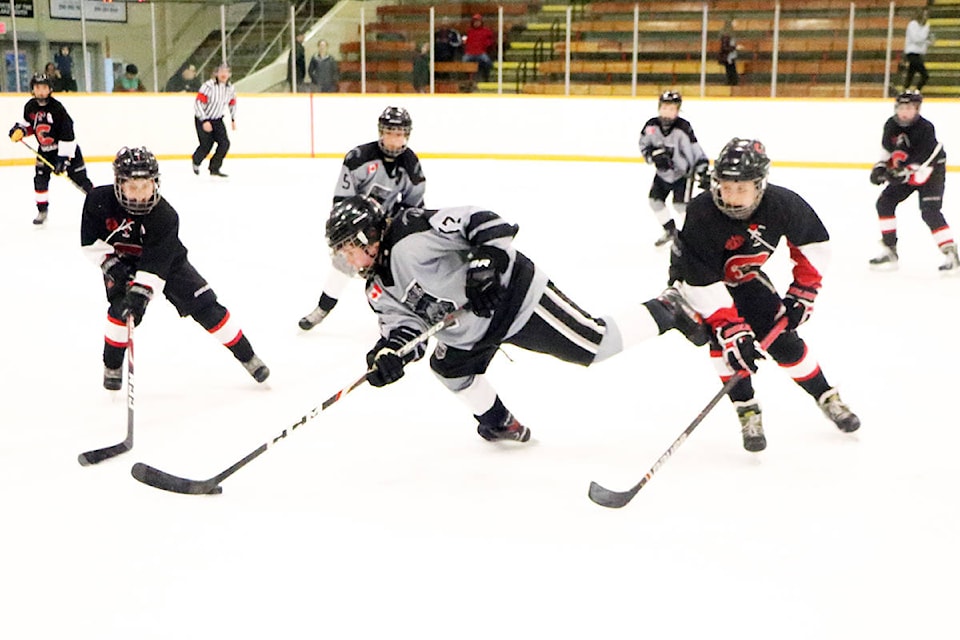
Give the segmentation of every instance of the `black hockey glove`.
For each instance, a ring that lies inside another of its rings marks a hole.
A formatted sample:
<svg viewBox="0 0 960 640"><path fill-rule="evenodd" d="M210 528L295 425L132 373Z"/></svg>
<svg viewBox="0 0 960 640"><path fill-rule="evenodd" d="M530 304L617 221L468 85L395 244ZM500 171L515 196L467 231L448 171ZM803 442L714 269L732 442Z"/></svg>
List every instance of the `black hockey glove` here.
<svg viewBox="0 0 960 640"><path fill-rule="evenodd" d="M717 328L717 337L723 351L723 356L731 367L736 371L748 371L754 373L759 369L755 361L766 358L758 348L755 335L749 325L743 321L728 323Z"/></svg>
<svg viewBox="0 0 960 640"><path fill-rule="evenodd" d="M400 327L390 332L389 337L380 339L366 355L368 371L366 379L372 386L381 387L394 382L403 377L405 364L420 359L425 354L426 348L423 343L419 344L409 353L402 357L397 354L404 346L419 335L418 329L411 327Z"/></svg>
<svg viewBox="0 0 960 640"><path fill-rule="evenodd" d="M887 181L888 178L887 167L884 162L879 162L874 165L870 175L870 182L875 185L880 185Z"/></svg>
<svg viewBox="0 0 960 640"><path fill-rule="evenodd" d="M814 302L818 293L817 289L793 283L789 288L787 293L783 299L783 308L776 318L778 319L784 315L789 319L784 331L792 331L807 321L813 312Z"/></svg>
<svg viewBox="0 0 960 640"><path fill-rule="evenodd" d="M709 162L703 162L694 167L694 173L697 186L702 190L706 191L710 189Z"/></svg>
<svg viewBox="0 0 960 640"><path fill-rule="evenodd" d="M673 162L670 154L667 149L661 147L653 150L650 155L650 159L658 170L666 171L673 167Z"/></svg>
<svg viewBox="0 0 960 640"><path fill-rule="evenodd" d="M125 319L128 316L133 316L135 325L139 325L145 313L146 308L153 295L153 291L151 287L137 283L133 283L128 289L121 305L121 317Z"/></svg>
<svg viewBox="0 0 960 640"><path fill-rule="evenodd" d="M500 282L500 275L506 270L508 263L508 256L501 250L492 247L482 246L472 252L466 275L465 294L473 312L479 317L491 317L502 301L504 294L504 289Z"/></svg>
<svg viewBox="0 0 960 640"><path fill-rule="evenodd" d="M9 132L9 136L12 142L16 143L23 139L27 132L27 128L18 123L11 128Z"/></svg>
<svg viewBox="0 0 960 640"><path fill-rule="evenodd" d="M367 381L374 387L382 387L397 381L404 376L404 363L402 358L392 349L385 348L379 351L374 357L371 369L367 372L366 377Z"/></svg>
<svg viewBox="0 0 960 640"><path fill-rule="evenodd" d="M101 265L108 302L116 298L125 294L127 285L132 278L134 270L131 266L123 262L115 255L111 254L105 259Z"/></svg>
<svg viewBox="0 0 960 640"><path fill-rule="evenodd" d="M54 164L54 173L59 174L63 174L67 172L71 163L71 159L65 156L58 156Z"/></svg>

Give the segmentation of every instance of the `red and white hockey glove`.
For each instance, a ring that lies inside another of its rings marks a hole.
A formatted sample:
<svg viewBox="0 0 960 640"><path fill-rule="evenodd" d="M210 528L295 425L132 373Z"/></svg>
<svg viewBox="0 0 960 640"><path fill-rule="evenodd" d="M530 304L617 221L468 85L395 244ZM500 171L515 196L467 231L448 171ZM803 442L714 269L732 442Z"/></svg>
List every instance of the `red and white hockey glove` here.
<svg viewBox="0 0 960 640"><path fill-rule="evenodd" d="M734 321L722 325L717 328L716 333L719 343L723 351L723 356L731 367L736 371L746 371L754 373L758 370L757 360L766 359L757 344L756 336L750 326L742 321Z"/></svg>
<svg viewBox="0 0 960 640"><path fill-rule="evenodd" d="M793 283L789 288L787 293L782 300L783 308L776 318L779 318L785 315L789 321L784 331L793 331L808 320L813 312L814 302L818 293L818 289Z"/></svg>

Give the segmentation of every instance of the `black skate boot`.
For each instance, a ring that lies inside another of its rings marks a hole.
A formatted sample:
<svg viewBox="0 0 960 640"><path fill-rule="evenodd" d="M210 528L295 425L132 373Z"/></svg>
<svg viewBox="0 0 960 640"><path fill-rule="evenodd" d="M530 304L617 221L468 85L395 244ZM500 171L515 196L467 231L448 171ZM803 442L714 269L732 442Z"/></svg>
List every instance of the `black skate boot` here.
<svg viewBox="0 0 960 640"><path fill-rule="evenodd" d="M259 383L263 383L270 375L270 370L258 356L254 355L249 361L243 363L243 365L253 378Z"/></svg>
<svg viewBox="0 0 960 640"><path fill-rule="evenodd" d="M497 424L491 424L480 422L477 429L479 435L488 441L507 440L512 440L522 442L526 442L529 440L531 433L529 429L517 421L510 412L507 412L506 419Z"/></svg>
<svg viewBox="0 0 960 640"><path fill-rule="evenodd" d="M319 306L299 320L298 324L301 329L307 331L311 329L322 321L327 316L329 312L322 309Z"/></svg>
<svg viewBox="0 0 960 640"><path fill-rule="evenodd" d="M955 274L960 273L960 256L958 256L958 250L955 243L945 244L941 249L942 253L947 257L944 263L938 267L939 271L951 274Z"/></svg>
<svg viewBox="0 0 960 640"><path fill-rule="evenodd" d="M856 431L860 426L860 420L841 399L836 389L830 389L821 396L818 400L818 405L829 420L831 420L841 431L849 433Z"/></svg>
<svg viewBox="0 0 960 640"><path fill-rule="evenodd" d="M709 339L709 332L699 313L693 309L676 288L670 286L656 298L672 314L675 328L681 332L691 342L697 346L701 346L707 343Z"/></svg>
<svg viewBox="0 0 960 640"><path fill-rule="evenodd" d="M674 240L674 234L669 230L664 230L663 235L655 241L654 246L658 248L668 244Z"/></svg>
<svg viewBox="0 0 960 640"><path fill-rule="evenodd" d="M123 376L122 372L122 368L111 369L111 368L104 366L103 384L104 388L111 391L117 391L121 389Z"/></svg>
<svg viewBox="0 0 960 640"><path fill-rule="evenodd" d="M748 401L746 402L733 402L735 407L741 424L741 429L744 449L751 452L758 452L764 450L766 446L766 441L762 425L762 413L757 401Z"/></svg>
<svg viewBox="0 0 960 640"><path fill-rule="evenodd" d="M891 247L883 244L883 248L880 254L870 260L869 263L872 268L888 270L895 270L898 266L898 255L896 247Z"/></svg>

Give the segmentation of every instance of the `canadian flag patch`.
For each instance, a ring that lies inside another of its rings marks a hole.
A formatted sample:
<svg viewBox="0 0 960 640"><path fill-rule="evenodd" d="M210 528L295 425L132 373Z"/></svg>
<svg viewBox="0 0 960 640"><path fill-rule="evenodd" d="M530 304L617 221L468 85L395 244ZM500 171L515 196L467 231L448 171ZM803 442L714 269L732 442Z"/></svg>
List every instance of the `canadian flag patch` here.
<svg viewBox="0 0 960 640"><path fill-rule="evenodd" d="M368 295L371 300L376 300L382 295L383 291L381 287L378 284L374 283L371 287L369 291Z"/></svg>
<svg viewBox="0 0 960 640"><path fill-rule="evenodd" d="M368 174L375 174L379 167L379 163L374 162L369 164L367 170Z"/></svg>

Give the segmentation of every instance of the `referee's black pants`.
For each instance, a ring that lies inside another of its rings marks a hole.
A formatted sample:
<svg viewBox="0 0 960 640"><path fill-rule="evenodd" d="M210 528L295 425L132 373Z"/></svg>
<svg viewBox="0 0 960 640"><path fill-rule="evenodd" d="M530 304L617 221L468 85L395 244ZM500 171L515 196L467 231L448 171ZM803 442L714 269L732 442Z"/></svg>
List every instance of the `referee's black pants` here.
<svg viewBox="0 0 960 640"><path fill-rule="evenodd" d="M209 163L209 169L211 173L219 171L230 146L226 128L223 119L210 120L213 130L209 133L203 130L202 125L204 121L195 118L195 124L199 145L192 155L193 166L199 166L210 151L215 142L217 147Z"/></svg>

